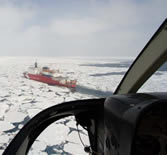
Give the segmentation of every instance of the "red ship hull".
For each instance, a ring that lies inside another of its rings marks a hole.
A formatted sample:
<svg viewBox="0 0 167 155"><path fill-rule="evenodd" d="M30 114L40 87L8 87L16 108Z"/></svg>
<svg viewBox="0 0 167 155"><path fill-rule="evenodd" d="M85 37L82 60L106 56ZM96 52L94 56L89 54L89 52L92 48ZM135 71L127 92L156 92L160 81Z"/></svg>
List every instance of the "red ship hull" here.
<svg viewBox="0 0 167 155"><path fill-rule="evenodd" d="M56 80L51 77L38 74L36 74L24 73L24 77L28 78L29 79L45 83L49 85L54 85L66 87L71 88L75 88L76 86L76 82L72 83L68 82L67 83L63 83L60 81Z"/></svg>

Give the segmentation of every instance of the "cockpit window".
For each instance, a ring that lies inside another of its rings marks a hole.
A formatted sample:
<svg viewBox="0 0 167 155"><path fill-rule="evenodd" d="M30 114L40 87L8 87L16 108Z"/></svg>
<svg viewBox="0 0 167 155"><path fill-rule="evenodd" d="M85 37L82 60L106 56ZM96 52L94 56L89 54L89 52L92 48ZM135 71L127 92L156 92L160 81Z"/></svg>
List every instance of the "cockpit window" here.
<svg viewBox="0 0 167 155"><path fill-rule="evenodd" d="M138 92L166 92L167 90L167 82L166 84L167 78L167 62L165 63L151 76L139 90Z"/></svg>
<svg viewBox="0 0 167 155"><path fill-rule="evenodd" d="M86 130L79 126L77 128L76 125L75 118L73 117L67 117L65 118L60 120L53 123L44 130L36 140L32 146L28 154L28 155L41 154L55 155L59 154L66 155L78 154L87 155L83 148L85 146L89 146L90 144L88 138L88 134Z"/></svg>

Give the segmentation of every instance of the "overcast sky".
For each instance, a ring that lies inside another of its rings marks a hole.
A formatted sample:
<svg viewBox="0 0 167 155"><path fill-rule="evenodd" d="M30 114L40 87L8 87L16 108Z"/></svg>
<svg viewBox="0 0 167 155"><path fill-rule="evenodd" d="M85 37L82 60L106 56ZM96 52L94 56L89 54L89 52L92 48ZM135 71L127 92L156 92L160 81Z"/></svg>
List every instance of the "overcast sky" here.
<svg viewBox="0 0 167 155"><path fill-rule="evenodd" d="M136 56L142 49L163 21L167 16L167 0L0 0L0 55L3 56L105 56Z"/></svg>

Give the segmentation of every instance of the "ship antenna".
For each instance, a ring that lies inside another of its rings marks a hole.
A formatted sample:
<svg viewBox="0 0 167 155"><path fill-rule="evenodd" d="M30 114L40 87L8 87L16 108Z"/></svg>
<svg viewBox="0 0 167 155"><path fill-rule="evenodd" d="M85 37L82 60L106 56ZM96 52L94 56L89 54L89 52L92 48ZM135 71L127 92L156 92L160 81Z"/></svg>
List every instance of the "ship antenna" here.
<svg viewBox="0 0 167 155"><path fill-rule="evenodd" d="M39 67L38 66L37 63L37 58L35 61L35 68Z"/></svg>

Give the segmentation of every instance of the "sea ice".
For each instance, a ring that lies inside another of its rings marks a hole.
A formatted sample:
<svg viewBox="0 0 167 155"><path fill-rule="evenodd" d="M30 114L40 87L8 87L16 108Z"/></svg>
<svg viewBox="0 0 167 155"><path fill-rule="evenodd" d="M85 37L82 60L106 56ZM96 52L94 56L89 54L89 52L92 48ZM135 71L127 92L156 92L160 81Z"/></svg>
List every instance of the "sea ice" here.
<svg viewBox="0 0 167 155"><path fill-rule="evenodd" d="M1 105L0 106L0 120L3 120L6 112L9 110L9 105L5 104L5 102L1 102L0 104L3 104Z"/></svg>
<svg viewBox="0 0 167 155"><path fill-rule="evenodd" d="M0 146L6 146L12 138L24 124L27 121L39 112L51 106L64 102L81 99L96 98L104 97L112 95L112 94L118 85L132 60L132 58L127 59L119 58L93 58L95 59L89 58L85 59L79 58L47 58L41 57L37 58L40 66L48 66L55 69L58 69L72 78L77 80L78 89L72 90L66 88L54 86L50 86L46 84L23 78L23 72L30 66L34 65L32 61L35 58L29 57L0 57L0 103ZM48 154L47 151L54 152L58 151L81 155L86 154L83 150L83 147L79 138L74 117L68 117L54 123L45 130L37 139L33 145L29 155L44 155ZM153 76L149 82L138 91L166 91L167 86L166 81L167 73L163 71L160 75ZM87 136L87 132L81 128L79 128L80 135L85 145L89 145L89 141ZM4 147L0 150L0 154L2 154ZM16 132L12 132L13 129L17 129ZM7 130L13 133L6 133Z"/></svg>
<svg viewBox="0 0 167 155"><path fill-rule="evenodd" d="M1 135L4 131L9 130L15 127L9 122L5 121L0 121L0 133Z"/></svg>
<svg viewBox="0 0 167 155"><path fill-rule="evenodd" d="M10 111L6 113L5 117L5 121L12 122L12 123L16 122L20 122L24 120L24 119L27 115L27 114L17 111Z"/></svg>

